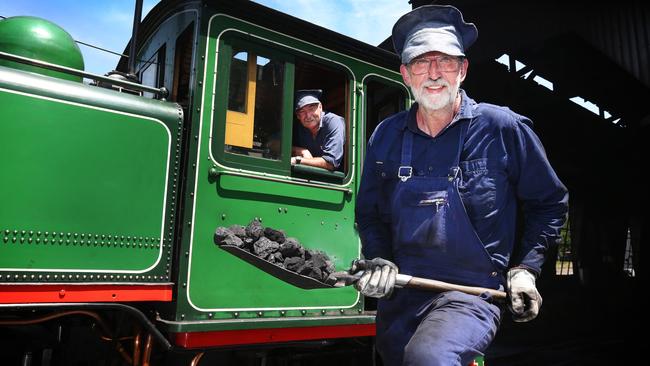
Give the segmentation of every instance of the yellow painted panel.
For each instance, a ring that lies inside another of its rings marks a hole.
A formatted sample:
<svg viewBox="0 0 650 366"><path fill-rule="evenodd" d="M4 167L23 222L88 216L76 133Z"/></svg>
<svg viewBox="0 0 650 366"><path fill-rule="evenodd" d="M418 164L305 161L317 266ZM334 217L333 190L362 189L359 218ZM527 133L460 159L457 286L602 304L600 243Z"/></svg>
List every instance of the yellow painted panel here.
<svg viewBox="0 0 650 366"><path fill-rule="evenodd" d="M237 112L228 110L226 116L225 144L233 146L248 148L253 148L253 142L254 119L255 107L256 83L257 64L255 54L249 53L247 63L248 82L247 95L247 108L246 113Z"/></svg>

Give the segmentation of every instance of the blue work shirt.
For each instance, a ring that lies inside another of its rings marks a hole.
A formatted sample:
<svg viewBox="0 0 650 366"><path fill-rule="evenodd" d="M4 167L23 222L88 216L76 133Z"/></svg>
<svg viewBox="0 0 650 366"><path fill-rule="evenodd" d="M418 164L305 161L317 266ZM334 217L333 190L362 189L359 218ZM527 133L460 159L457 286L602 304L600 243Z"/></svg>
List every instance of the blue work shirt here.
<svg viewBox="0 0 650 366"><path fill-rule="evenodd" d="M339 169L344 154L345 136L345 121L342 117L330 112L323 112L321 116L320 127L314 139L310 131L301 125L298 126L298 145L308 149L313 157L322 157L324 160L333 165L334 169Z"/></svg>
<svg viewBox="0 0 650 366"><path fill-rule="evenodd" d="M460 109L450 125L434 138L424 133L417 127L416 117L417 103L411 109L389 117L377 127L368 144L356 206L356 219L363 245L363 253L366 258L380 257L392 260L392 230L390 205L399 170L403 135L407 128L414 133L412 151L413 175L445 176L457 152L458 142L448 131L460 127L458 121L466 120L470 122L461 153L460 165L462 177L459 189L463 203L472 224L496 267L502 272L511 267L520 266L539 274L548 248L556 242L568 210L568 193L549 163L540 140L531 129L532 123L528 118L517 114L507 108L473 101L461 90L462 99ZM515 249L515 226L518 200L525 220L522 238Z"/></svg>

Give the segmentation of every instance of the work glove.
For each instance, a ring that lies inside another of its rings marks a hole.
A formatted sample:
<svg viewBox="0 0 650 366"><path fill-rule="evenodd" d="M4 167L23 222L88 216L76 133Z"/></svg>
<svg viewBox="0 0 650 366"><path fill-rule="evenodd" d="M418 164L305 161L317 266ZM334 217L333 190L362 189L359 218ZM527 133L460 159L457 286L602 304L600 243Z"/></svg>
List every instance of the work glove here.
<svg viewBox="0 0 650 366"><path fill-rule="evenodd" d="M354 285L359 292L365 296L377 298L388 298L392 293L394 288L398 267L393 263L387 260L380 258L375 258L371 260L362 259L354 261L349 273L356 273L360 271L365 271L359 279Z"/></svg>
<svg viewBox="0 0 650 366"><path fill-rule="evenodd" d="M507 273L507 289L509 297L509 301L508 306L513 315L513 320L517 322L526 322L532 320L537 316L542 303L542 299L535 285L535 275L529 271L523 268L512 268Z"/></svg>

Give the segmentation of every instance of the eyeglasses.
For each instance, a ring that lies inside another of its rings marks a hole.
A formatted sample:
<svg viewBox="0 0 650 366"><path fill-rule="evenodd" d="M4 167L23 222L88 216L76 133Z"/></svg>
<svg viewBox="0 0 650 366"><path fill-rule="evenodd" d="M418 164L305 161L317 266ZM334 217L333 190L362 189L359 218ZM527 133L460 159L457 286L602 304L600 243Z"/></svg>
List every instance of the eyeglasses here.
<svg viewBox="0 0 650 366"><path fill-rule="evenodd" d="M445 55L428 58L421 58L411 61L408 65L411 73L415 75L419 75L428 73L431 67L431 64L435 61L436 69L441 72L455 72L459 70L461 63L462 58L451 56Z"/></svg>

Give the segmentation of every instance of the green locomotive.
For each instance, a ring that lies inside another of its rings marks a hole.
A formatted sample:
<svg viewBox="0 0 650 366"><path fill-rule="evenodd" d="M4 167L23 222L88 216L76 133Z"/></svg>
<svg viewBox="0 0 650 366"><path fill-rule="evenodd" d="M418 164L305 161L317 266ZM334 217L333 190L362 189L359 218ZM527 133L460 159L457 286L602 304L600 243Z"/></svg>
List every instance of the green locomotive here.
<svg viewBox="0 0 650 366"><path fill-rule="evenodd" d="M147 16L133 39L135 83L129 81L128 58L122 58L115 73L107 77L84 73L80 51L68 33L43 19L24 17L0 19L0 104L4 113L0 125L0 323L3 345L12 344L10 357L63 364L102 359L136 365L182 359L197 364L205 350L257 348L240 357L273 357L259 350L290 349L277 359L301 352L332 355L356 347L374 335L374 313L353 288L302 290L274 277L216 247L212 238L218 226L245 225L255 219L300 240L307 247L328 253L339 271L360 255L360 242L354 224L354 204L367 138L381 119L407 107L411 101L408 89L400 81L398 56L251 2L229 1L162 1ZM292 106L295 89L322 88L326 97L324 108L346 118L344 169L335 172L290 164L294 119ZM78 338L91 334L103 337L98 346L115 351L89 357ZM23 339L42 339L36 345ZM371 350L371 341L361 347Z"/></svg>

